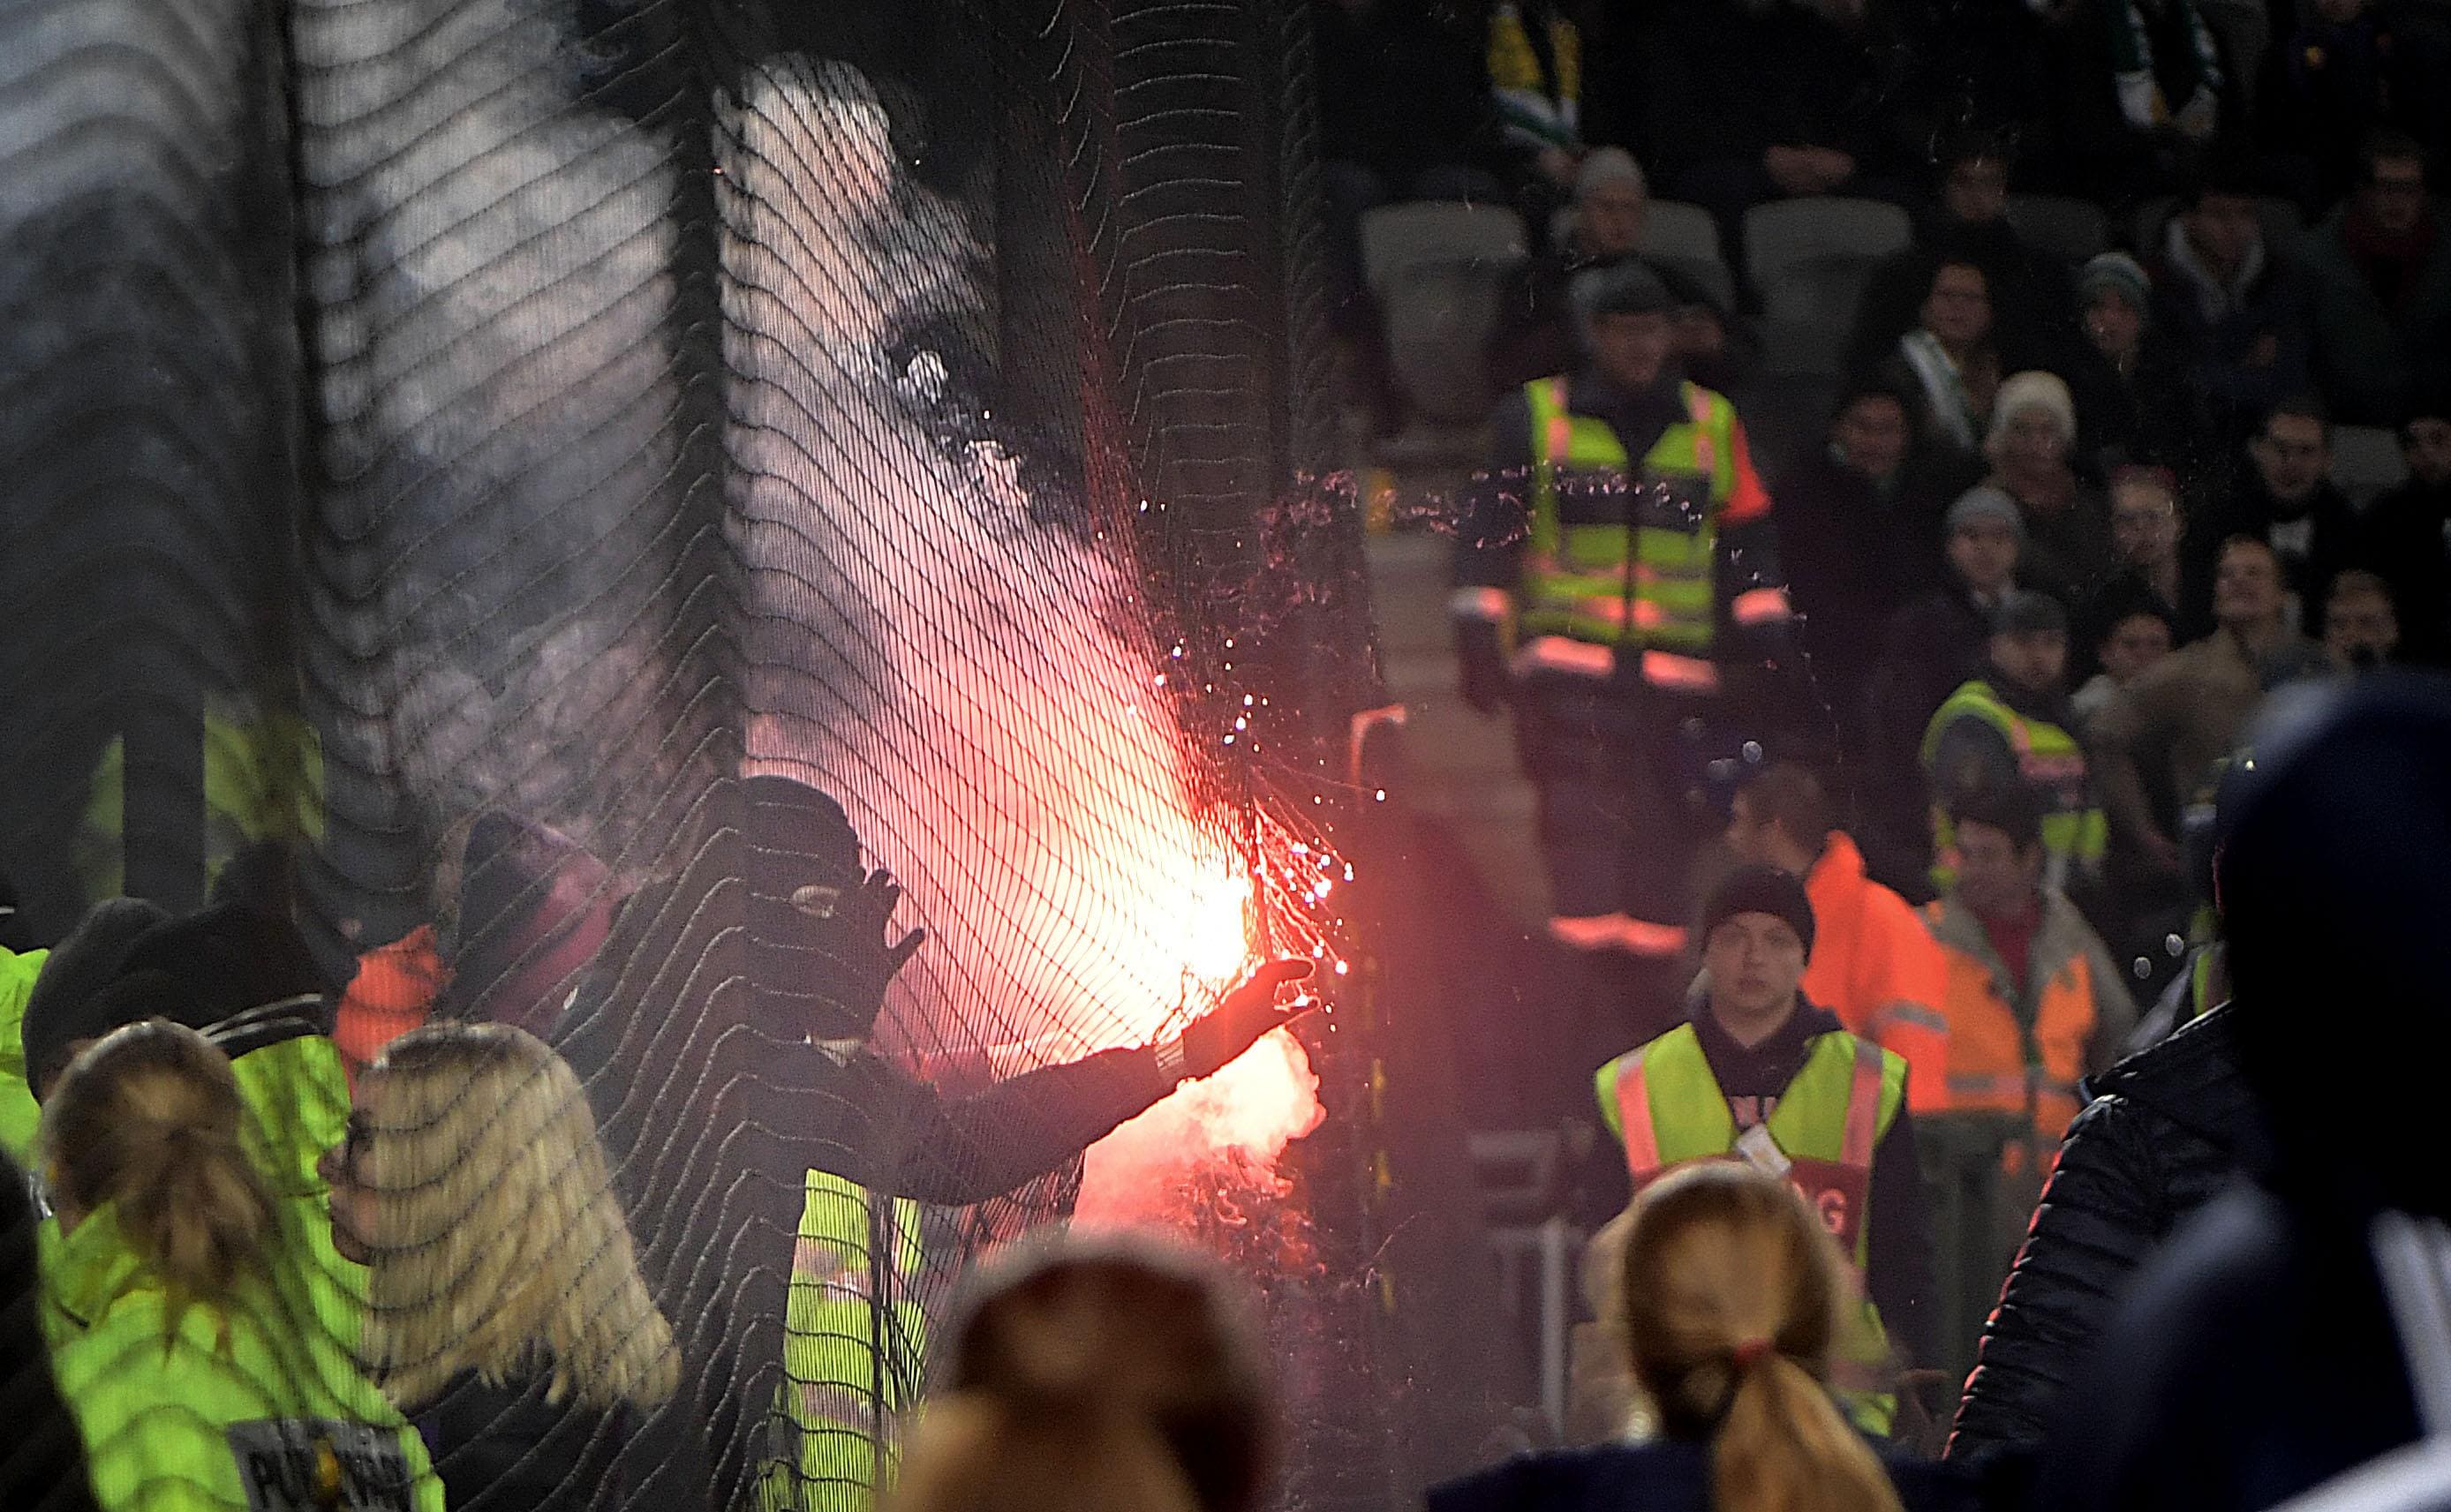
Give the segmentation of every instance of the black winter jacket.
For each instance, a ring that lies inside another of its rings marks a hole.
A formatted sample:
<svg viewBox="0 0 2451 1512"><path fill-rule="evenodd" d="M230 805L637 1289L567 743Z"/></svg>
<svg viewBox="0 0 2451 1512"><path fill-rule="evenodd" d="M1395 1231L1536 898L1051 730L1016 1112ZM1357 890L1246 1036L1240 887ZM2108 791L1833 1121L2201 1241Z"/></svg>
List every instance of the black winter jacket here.
<svg viewBox="0 0 2451 1512"><path fill-rule="evenodd" d="M1973 1467L1993 1489L1992 1505L2016 1504L2060 1391L2085 1359L2133 1273L2185 1219L2225 1189L2257 1138L2258 1115L2239 1059L2232 1009L2225 1005L2114 1066L2090 1084L2093 1099L2069 1128L2055 1169L1985 1335L1955 1422L1948 1455Z"/></svg>

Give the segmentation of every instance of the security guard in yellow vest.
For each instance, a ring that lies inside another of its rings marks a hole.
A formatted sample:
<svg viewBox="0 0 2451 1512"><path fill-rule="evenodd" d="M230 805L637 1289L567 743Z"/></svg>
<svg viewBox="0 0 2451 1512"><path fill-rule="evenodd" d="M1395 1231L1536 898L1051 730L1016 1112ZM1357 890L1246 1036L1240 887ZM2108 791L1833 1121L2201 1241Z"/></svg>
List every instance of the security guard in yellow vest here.
<svg viewBox="0 0 2451 1512"><path fill-rule="evenodd" d="M1753 467L1743 426L1726 397L1682 378L1670 357L1670 294L1648 267L1632 259L1579 273L1571 289L1583 362L1573 374L1533 382L1500 405L1495 454L1461 535L1453 610L1466 699L1486 713L1513 705L1521 757L1540 795L1540 834L1553 889L1552 935L1572 947L1671 963L1681 954L1692 902L1686 878L1696 849L1716 827L1700 781L1719 735L1738 741L1723 682L1787 657L1790 611L1771 527L1771 502Z"/></svg>
<svg viewBox="0 0 2451 1512"><path fill-rule="evenodd" d="M1990 647L1990 673L1961 685L1934 712L1919 750L1931 791L1934 844L1933 885L1946 891L1955 873L1955 848L1947 810L1951 798L1975 789L2018 786L2031 792L2041 809L2047 863L2045 883L2055 891L2082 890L2098 876L2107 840L2107 821L2092 789L2085 751L2069 728L2073 723L2064 688L2069 616L2057 600L2037 592L2007 593L1994 612Z"/></svg>
<svg viewBox="0 0 2451 1512"><path fill-rule="evenodd" d="M1791 1179L1822 1217L1862 1282L1840 1349L1839 1392L1859 1426L1887 1434L1895 1412L1894 1373L1901 1362L1932 1358L1926 1319L1930 1264L1912 1126L1905 1103L1907 1066L1902 1057L1846 1032L1833 1016L1805 1000L1798 990L1815 926L1801 882L1771 867L1745 866L1732 873L1715 889L1703 911L1705 999L1690 1022L1601 1067L1596 1081L1603 1119L1623 1146L1636 1191L1667 1170L1696 1159L1738 1158Z"/></svg>

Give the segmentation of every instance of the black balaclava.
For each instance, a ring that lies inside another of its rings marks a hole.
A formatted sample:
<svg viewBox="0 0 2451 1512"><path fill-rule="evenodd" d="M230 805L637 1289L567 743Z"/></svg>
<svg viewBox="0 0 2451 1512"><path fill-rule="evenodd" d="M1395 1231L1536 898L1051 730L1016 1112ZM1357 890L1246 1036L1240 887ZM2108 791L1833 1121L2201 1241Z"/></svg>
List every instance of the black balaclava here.
<svg viewBox="0 0 2451 1512"><path fill-rule="evenodd" d="M742 782L748 958L761 1019L768 1029L821 1040L865 1039L873 1030L892 971L887 968L883 919L871 918L858 839L839 803L818 789L787 778L761 774Z"/></svg>

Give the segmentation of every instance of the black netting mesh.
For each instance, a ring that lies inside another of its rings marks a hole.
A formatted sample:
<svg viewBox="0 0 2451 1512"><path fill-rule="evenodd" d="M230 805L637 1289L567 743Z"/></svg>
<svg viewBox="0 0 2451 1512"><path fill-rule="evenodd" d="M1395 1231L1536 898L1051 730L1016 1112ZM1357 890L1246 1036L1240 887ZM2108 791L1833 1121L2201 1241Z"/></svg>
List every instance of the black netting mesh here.
<svg viewBox="0 0 2451 1512"><path fill-rule="evenodd" d="M1369 1120L1337 1119L1278 1159L1325 1100L1359 1110L1371 1052L1321 1022L1047 1175L983 1201L891 1201L918 1164L943 1191L986 1180L995 1149L913 1151L894 1104L813 1060L741 879L772 849L741 778L781 774L833 795L931 939L892 987L877 1045L945 1097L1180 1025L1258 951L1339 954L1354 778L1346 721L1372 692L1357 524L1348 500L1315 485L1327 437L1304 8L1288 0L787 5L698 0L8 0L0 9L0 564L15 630L0 683L11 717L0 809L20 941L55 940L90 900L126 889L180 909L292 865L301 919L338 971L380 947L426 948L455 973L429 1012L523 1023L586 1076L648 1275L685 1362L675 1406L619 1427L603 1484L629 1505L862 1506L956 1278L980 1249L1069 1211L1188 1228L1262 1282L1288 1365L1296 1504L1379 1504L1393 1482L1390 1374Z"/></svg>

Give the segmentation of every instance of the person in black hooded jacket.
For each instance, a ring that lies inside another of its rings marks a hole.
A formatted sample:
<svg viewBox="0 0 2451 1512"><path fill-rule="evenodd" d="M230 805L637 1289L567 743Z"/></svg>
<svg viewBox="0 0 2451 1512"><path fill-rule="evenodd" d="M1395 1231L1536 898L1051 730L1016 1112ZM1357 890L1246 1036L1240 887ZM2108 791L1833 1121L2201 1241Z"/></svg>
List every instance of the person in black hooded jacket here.
<svg viewBox="0 0 2451 1512"><path fill-rule="evenodd" d="M2229 1009L2223 1006L2088 1083L2092 1099L2071 1127L1996 1309L1985 1328L1978 1360L1957 1411L1947 1454L1984 1478L1993 1506L2017 1505L2056 1400L2106 1323L2125 1284L2183 1220L2214 1197L2239 1170L2257 1123L2254 1101L2241 1068Z"/></svg>

